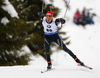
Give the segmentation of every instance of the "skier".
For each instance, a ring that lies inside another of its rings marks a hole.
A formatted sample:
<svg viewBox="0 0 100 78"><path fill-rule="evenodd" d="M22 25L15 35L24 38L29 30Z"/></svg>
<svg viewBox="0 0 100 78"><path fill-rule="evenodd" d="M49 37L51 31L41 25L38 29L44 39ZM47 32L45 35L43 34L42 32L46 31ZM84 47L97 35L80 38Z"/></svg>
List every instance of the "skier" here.
<svg viewBox="0 0 100 78"><path fill-rule="evenodd" d="M41 17L43 28L44 26L44 43L46 55L47 62L48 64L47 69L51 69L52 67L52 65L49 52L50 48L50 46L51 42L55 42L56 43L67 53L79 64L82 66L85 64L79 60L76 56L77 55L74 55L72 51L68 49L64 43L63 42L61 38L59 37L57 27L58 23L64 24L65 22L66 21L62 18L55 19L53 16L53 13L50 11L49 10L46 14L46 16L42 13L41 12L37 14Z"/></svg>

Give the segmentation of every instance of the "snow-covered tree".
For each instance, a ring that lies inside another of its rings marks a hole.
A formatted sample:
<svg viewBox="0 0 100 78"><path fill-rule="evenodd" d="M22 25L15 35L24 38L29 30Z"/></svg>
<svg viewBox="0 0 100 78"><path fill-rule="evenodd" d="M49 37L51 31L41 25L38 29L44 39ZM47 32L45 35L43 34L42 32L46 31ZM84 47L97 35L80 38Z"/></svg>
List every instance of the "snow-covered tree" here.
<svg viewBox="0 0 100 78"><path fill-rule="evenodd" d="M15 13L15 9L13 7L9 2L8 0L4 0L0 1L0 65L24 65L28 64L29 59L30 61L29 54L25 53L23 55L22 51L22 47L28 43L29 43L29 42L31 38L32 37L28 35L25 33L31 29L31 27L27 25L29 24L24 24L26 23L25 20L18 19L18 16L16 14L18 13Z"/></svg>

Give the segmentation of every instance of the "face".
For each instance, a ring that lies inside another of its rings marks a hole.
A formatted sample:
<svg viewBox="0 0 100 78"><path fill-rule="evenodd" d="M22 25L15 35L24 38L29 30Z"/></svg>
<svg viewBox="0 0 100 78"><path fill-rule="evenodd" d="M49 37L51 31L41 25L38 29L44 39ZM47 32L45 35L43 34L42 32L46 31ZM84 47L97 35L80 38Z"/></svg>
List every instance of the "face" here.
<svg viewBox="0 0 100 78"><path fill-rule="evenodd" d="M46 20L49 24L52 20L52 17L48 16L47 15Z"/></svg>

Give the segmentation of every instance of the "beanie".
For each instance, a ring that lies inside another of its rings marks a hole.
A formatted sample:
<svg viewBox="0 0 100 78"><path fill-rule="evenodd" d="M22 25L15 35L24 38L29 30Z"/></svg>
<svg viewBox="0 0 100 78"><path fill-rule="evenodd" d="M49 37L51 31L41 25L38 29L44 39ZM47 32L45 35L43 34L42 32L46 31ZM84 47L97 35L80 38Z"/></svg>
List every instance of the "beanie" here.
<svg viewBox="0 0 100 78"><path fill-rule="evenodd" d="M49 10L46 14L46 18L48 16L53 17L53 13L50 11Z"/></svg>

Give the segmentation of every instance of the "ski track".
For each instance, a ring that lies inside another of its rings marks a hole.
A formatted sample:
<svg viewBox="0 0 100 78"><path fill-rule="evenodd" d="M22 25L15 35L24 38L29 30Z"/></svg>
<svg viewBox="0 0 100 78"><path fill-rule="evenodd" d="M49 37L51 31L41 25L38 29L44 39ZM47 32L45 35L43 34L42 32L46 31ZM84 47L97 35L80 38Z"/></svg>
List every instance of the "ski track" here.
<svg viewBox="0 0 100 78"><path fill-rule="evenodd" d="M0 78L34 78L32 77L37 78L55 78L53 77L58 78L67 78L65 77L70 78L75 78L73 77L77 78L81 78L79 77L84 78L100 78L100 72L99 74L100 70L100 67L97 68L97 67L92 70L89 70L89 69L77 66L72 67L70 66L65 67L67 66L64 67L63 65L63 67L59 66L55 66L55 69L47 72L45 73L41 73L41 70L46 70L42 68L40 68L29 66L15 66L13 67L0 67Z"/></svg>

